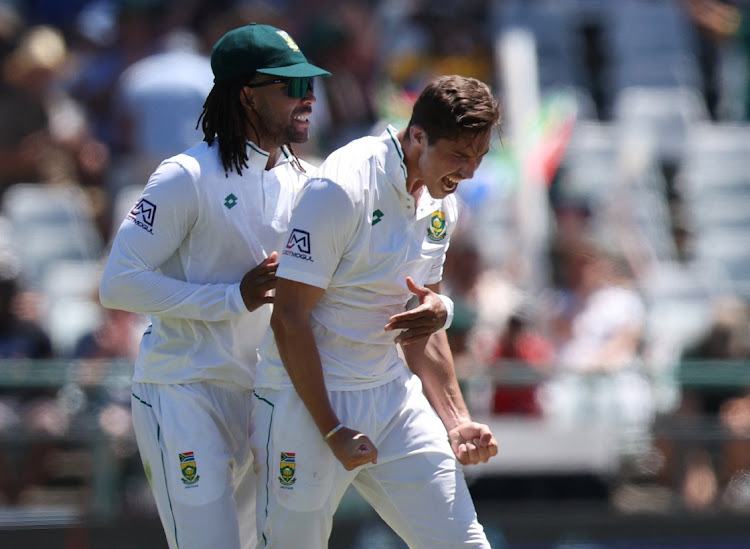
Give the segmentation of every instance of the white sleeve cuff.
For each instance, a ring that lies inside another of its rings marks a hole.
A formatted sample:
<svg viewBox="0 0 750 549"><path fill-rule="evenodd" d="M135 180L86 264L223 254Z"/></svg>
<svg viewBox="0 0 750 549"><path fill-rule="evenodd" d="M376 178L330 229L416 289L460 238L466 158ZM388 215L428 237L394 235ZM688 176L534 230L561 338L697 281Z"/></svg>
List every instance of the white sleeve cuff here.
<svg viewBox="0 0 750 549"><path fill-rule="evenodd" d="M454 304L452 300L448 296L441 294L437 294L439 298L443 301L447 311L447 315L446 320L444 324L438 331L446 330L451 326L454 315Z"/></svg>

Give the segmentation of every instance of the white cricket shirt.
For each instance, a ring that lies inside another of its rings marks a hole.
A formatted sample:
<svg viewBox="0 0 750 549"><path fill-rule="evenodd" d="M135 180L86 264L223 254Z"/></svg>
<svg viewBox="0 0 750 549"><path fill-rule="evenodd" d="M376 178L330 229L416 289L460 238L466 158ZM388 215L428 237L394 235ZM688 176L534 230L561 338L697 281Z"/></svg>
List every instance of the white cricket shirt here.
<svg viewBox="0 0 750 549"><path fill-rule="evenodd" d="M150 178L138 202L123 221L113 242L100 287L100 296L103 306L151 315L151 325L144 335L135 367L134 381L167 384L203 381L224 381L252 389L258 346L269 323L271 306L265 304L251 314L245 307L239 289L241 278L274 250L281 252L296 192L308 177L290 162L286 149L273 170L264 170L269 154L252 143L248 144L248 166L240 177L234 172L224 173L216 143L211 147L202 143L185 152L163 161ZM308 174L314 170L310 165L305 165Z"/></svg>
<svg viewBox="0 0 750 549"><path fill-rule="evenodd" d="M419 286L441 281L444 258L457 218L457 205L453 196L440 200L432 198L425 188L417 205L406 190L406 170L403 152L392 126L381 135L355 140L330 155L302 189L290 221L289 234L280 259L277 276L327 289L312 313L312 322L328 389L337 390L372 387L386 383L403 373L405 366L399 357L394 340L399 332L383 330L390 317L405 310L406 303L412 296L406 285L406 277L410 275ZM291 385L270 329L260 349L256 386L278 388Z"/></svg>

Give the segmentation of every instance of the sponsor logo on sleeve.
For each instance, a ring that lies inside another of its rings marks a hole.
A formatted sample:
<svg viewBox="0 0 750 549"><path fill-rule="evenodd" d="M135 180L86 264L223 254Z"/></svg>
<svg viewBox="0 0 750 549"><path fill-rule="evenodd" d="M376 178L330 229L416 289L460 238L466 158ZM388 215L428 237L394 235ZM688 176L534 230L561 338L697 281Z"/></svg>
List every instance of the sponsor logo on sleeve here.
<svg viewBox="0 0 750 549"><path fill-rule="evenodd" d="M311 241L309 232L297 229L293 229L286 244L285 249L282 254L296 258L312 262L314 261L311 255Z"/></svg>
<svg viewBox="0 0 750 549"><path fill-rule="evenodd" d="M136 205L131 210L126 218L149 233L153 235L153 228L157 206L145 199L140 199Z"/></svg>

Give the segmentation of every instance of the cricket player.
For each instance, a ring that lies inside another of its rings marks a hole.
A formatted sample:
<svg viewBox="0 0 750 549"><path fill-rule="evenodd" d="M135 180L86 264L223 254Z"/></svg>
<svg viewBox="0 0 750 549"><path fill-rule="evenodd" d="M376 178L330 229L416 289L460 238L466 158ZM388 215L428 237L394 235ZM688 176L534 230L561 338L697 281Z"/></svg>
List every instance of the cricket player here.
<svg viewBox="0 0 750 549"><path fill-rule="evenodd" d="M295 194L314 168L295 156L291 144L306 142L314 103L313 78L331 73L309 63L289 33L267 25L254 24L231 30L215 44L210 58L215 81L199 118L205 140L182 154L164 160L151 176L140 197L117 231L99 288L102 305L149 315L152 322L143 337L133 377L132 414L138 445L170 549L248 549L256 546L254 515L255 477L249 441L253 380L257 348L269 322L278 251L284 241Z"/></svg>
<svg viewBox="0 0 750 549"><path fill-rule="evenodd" d="M439 293L444 258L458 217L454 193L462 180L470 179L486 154L500 118L499 107L488 86L473 78L446 76L429 83L415 103L409 124L401 132L390 126L381 136L359 138L331 154L299 194L279 260L277 287L271 326L260 349L251 440L259 472L257 517L259 541L261 547L322 549L327 546L333 515L350 483L411 548L489 548L459 464L485 462L498 452L497 442L487 425L472 421L460 392L445 331L401 345L406 362L399 356L395 331L389 320L409 306L408 301L424 287Z"/></svg>

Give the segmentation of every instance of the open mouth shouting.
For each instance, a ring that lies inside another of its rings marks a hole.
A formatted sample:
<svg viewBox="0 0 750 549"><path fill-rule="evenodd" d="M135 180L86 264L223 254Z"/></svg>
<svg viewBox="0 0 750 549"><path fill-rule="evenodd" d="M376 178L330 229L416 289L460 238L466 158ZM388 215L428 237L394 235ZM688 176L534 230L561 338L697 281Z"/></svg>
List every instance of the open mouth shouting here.
<svg viewBox="0 0 750 549"><path fill-rule="evenodd" d="M452 176L446 176L442 178L442 185L443 191L447 193L451 193L455 191L460 181L461 180Z"/></svg>

